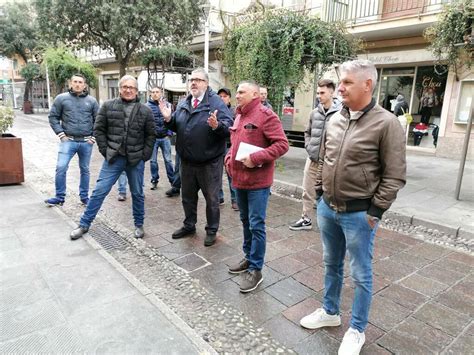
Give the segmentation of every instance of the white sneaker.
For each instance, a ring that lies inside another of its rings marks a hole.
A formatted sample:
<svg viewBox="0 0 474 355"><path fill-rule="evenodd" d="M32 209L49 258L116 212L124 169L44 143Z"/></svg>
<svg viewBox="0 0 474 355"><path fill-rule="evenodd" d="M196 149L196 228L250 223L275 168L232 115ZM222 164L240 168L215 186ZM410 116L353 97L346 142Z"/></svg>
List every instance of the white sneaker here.
<svg viewBox="0 0 474 355"><path fill-rule="evenodd" d="M340 315L331 315L327 314L323 308L318 308L316 311L300 320L300 325L308 329L315 329L323 327L335 326L339 326L341 323L341 319Z"/></svg>
<svg viewBox="0 0 474 355"><path fill-rule="evenodd" d="M365 333L363 332L361 333L356 330L350 327L344 336L341 344L338 351L338 355L358 355L361 349L365 342Z"/></svg>

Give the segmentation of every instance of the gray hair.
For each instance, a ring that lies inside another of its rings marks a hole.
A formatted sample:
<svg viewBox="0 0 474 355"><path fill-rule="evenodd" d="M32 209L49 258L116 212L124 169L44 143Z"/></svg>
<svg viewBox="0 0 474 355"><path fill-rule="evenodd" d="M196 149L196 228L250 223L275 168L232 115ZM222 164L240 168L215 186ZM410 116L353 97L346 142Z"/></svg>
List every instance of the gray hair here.
<svg viewBox="0 0 474 355"><path fill-rule="evenodd" d="M344 72L357 73L358 76L363 78L364 80L369 79L373 80L372 81L373 88L374 90L377 82L377 71L374 64L368 60L355 60L351 61L347 61L342 64L339 71Z"/></svg>
<svg viewBox="0 0 474 355"><path fill-rule="evenodd" d="M244 80L238 83L239 86L243 84L249 85L250 86L255 90L258 92L261 87L255 81L251 80Z"/></svg>
<svg viewBox="0 0 474 355"><path fill-rule="evenodd" d="M130 80L131 80L135 83L135 87L138 89L138 83L135 77L134 77L130 75L124 75L124 76L120 78L119 83L119 87L121 87L123 82Z"/></svg>
<svg viewBox="0 0 474 355"><path fill-rule="evenodd" d="M209 82L209 78L208 74L204 68L198 68L194 69L191 73L191 74L198 73L203 74L204 77L207 82Z"/></svg>

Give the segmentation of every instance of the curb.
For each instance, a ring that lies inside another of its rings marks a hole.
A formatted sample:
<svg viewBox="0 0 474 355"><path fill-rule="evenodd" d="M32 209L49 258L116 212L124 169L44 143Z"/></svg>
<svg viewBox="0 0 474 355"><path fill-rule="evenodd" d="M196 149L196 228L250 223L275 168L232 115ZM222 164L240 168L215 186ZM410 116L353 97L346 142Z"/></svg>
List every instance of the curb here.
<svg viewBox="0 0 474 355"><path fill-rule="evenodd" d="M454 236L456 238L461 238L467 240L474 240L474 231L467 230L461 227L457 227L436 222L412 215L407 215L397 212L388 210L384 215L384 218L389 218L415 226L422 226L428 228L437 230L446 234ZM303 190L301 186L275 179L272 188L272 192L290 198L300 200L302 199L302 194Z"/></svg>
<svg viewBox="0 0 474 355"><path fill-rule="evenodd" d="M197 349L200 354L208 354L217 355L217 352L204 340L186 323L172 310L162 301L147 287L125 268L106 251L102 247L102 246L91 237L86 235L83 239L121 275L134 287L137 289L138 293L142 295L162 313L178 330L182 332ZM60 218L64 220L71 228L75 228L78 225L72 221L64 212L57 208L53 208ZM40 194L29 184L25 182L23 185L38 195Z"/></svg>

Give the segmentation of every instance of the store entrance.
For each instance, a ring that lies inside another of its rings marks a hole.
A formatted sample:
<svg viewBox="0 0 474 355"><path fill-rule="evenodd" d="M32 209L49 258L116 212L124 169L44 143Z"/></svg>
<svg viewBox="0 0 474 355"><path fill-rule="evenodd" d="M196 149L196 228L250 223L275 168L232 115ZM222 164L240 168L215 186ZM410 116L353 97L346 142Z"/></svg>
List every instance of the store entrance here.
<svg viewBox="0 0 474 355"><path fill-rule="evenodd" d="M383 68L381 75L379 97L379 104L387 110L393 113L397 102L397 97L403 96L403 99L409 103L413 92L414 78L414 68L405 68L387 69Z"/></svg>

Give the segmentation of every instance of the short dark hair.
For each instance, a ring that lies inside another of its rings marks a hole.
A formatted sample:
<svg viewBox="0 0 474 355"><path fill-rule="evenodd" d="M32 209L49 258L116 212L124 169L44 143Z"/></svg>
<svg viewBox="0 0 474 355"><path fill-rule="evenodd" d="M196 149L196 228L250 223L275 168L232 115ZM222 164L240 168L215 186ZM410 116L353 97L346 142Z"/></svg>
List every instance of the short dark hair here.
<svg viewBox="0 0 474 355"><path fill-rule="evenodd" d="M76 73L72 75L71 78L72 80L72 77L77 76L75 77L80 77L85 80L84 81L84 82L88 82L87 81L86 77L82 74L78 73Z"/></svg>
<svg viewBox="0 0 474 355"><path fill-rule="evenodd" d="M334 91L336 87L334 82L332 80L328 79L322 79L318 81L317 86L320 87L326 87L333 90Z"/></svg>

